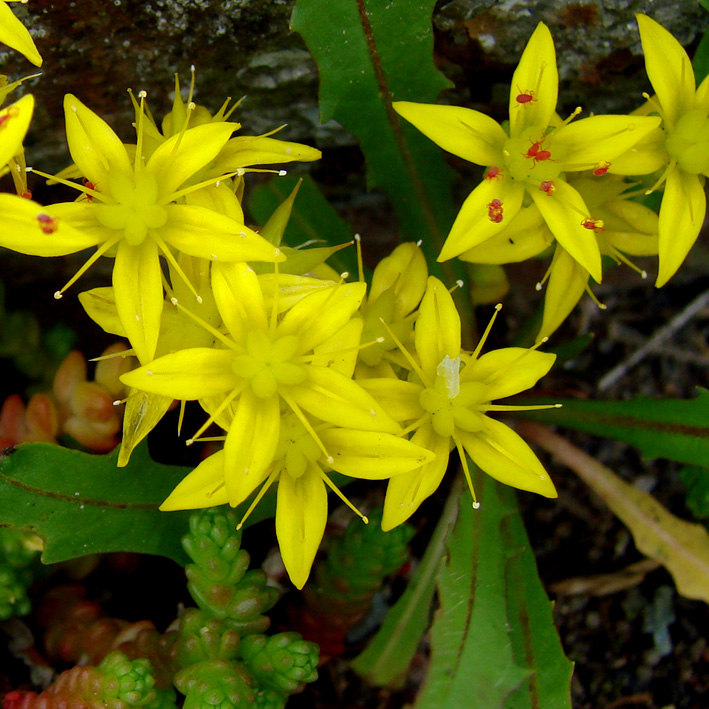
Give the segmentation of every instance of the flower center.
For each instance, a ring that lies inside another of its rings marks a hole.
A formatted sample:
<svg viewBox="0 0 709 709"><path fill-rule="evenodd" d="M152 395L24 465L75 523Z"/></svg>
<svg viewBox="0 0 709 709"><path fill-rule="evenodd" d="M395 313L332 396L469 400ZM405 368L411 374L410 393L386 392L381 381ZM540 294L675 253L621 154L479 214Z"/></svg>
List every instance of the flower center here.
<svg viewBox="0 0 709 709"><path fill-rule="evenodd" d="M451 437L457 428L469 432L478 432L484 427L484 416L479 410L480 405L488 401L487 386L480 382L460 382L459 370L460 358L452 359L446 356L437 369L437 375L433 387L424 389L419 396L419 403L431 416L432 427L439 436Z"/></svg>
<svg viewBox="0 0 709 709"><path fill-rule="evenodd" d="M503 148L503 153L505 157L505 163L512 179L524 182L528 182L536 186L543 181L551 181L561 173L561 160L560 147L553 147L552 137L553 132L549 135L545 135L545 129L537 126L533 126L524 130L519 137L508 139Z"/></svg>
<svg viewBox="0 0 709 709"><path fill-rule="evenodd" d="M95 205L98 220L102 225L110 229L123 230L126 241L130 244L136 246L142 243L148 234L149 229L160 228L167 222L167 212L164 206L157 204L158 184L153 174L143 171L136 174L118 173L110 176L106 192L113 198L114 203Z"/></svg>
<svg viewBox="0 0 709 709"><path fill-rule="evenodd" d="M702 109L694 109L683 114L678 120L675 129L666 137L665 146L668 153L677 160L678 166L685 172L692 174L699 174L709 172L709 121L707 117L707 111Z"/></svg>
<svg viewBox="0 0 709 709"><path fill-rule="evenodd" d="M306 377L306 371L301 365L293 362L298 346L298 338L292 334L272 340L264 330L253 330L248 333L246 340L246 352L235 357L232 367L237 376L250 380L251 387L255 395L264 399L273 396L278 390L279 386L290 386L302 383Z"/></svg>

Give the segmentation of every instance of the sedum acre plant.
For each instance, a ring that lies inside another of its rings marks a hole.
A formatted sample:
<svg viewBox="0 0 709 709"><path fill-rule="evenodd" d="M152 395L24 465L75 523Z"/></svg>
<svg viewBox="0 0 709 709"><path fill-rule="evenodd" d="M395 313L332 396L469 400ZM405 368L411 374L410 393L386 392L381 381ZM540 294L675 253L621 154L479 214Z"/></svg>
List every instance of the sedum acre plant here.
<svg viewBox="0 0 709 709"><path fill-rule="evenodd" d="M0 194L0 246L31 256L58 257L93 249L84 264L54 296L57 300L101 257L112 259L111 283L78 294L83 309L101 330L127 341L104 352L91 382L81 355L72 352L54 379L53 394L36 394L28 405L10 396L0 415L0 433L11 448L0 460L1 526L15 527L45 546L45 561L61 561L100 551L144 551L186 562L187 586L198 604L163 636L149 628L144 656L115 639L114 650L88 671L76 667L41 694L10 692L3 706L175 706L174 684L190 707L279 707L317 677L317 647L293 631L263 635L277 594L262 571L249 571L240 529L271 518L262 536L275 532L282 583L305 589L331 520L329 493L368 524L367 510L378 502L376 535L347 534L347 545L376 544L398 551L388 563L379 549L366 561L336 540L329 549L339 571L320 569L308 603L321 607L308 622L328 623L327 598L337 599L338 628L314 630L342 651L351 622L361 618L381 579L401 565L412 524L423 528L418 548L426 549L404 592L353 667L372 684L399 687L425 628L436 585L439 605L432 627L428 674L416 707L569 707L571 666L561 649L512 490L554 499L558 489L526 436L559 454L565 448L543 428L516 432L512 417L563 424L567 404L580 428L628 439L654 452L647 420L680 425L685 409L619 414L614 423L590 424L593 403L529 396L557 363L565 319L610 267L621 262L646 278L636 259L658 256L657 288L676 274L698 236L706 210L708 77L697 84L688 55L667 30L645 14L636 16L653 96L624 116L559 110L559 72L552 33L541 21L532 33L511 78L508 107L502 122L471 108L433 103L443 81L432 65L427 3L406 9L419 32L408 67L421 63L421 80L391 57L405 57L404 2L321 5L313 0L297 0L293 21L321 67L323 119L329 110L360 139L373 179L384 187L398 214L412 213L413 232L365 274L360 235L353 241L311 180L292 182L277 201L258 188L249 210L251 172L271 172L283 181L282 164L316 161L321 151L274 135L244 136L229 99L215 112L194 102L195 69L184 101L177 76L171 111L156 121L143 92L131 93L136 140L129 142L73 93L63 99L70 166L54 176L26 166L23 143L32 122L34 98L28 93L0 110L0 167L13 178L16 194ZM502 291L508 287L499 266L548 258L545 298L537 316L501 345L494 324L502 304L480 333L472 311L494 278ZM178 427L200 460L188 468L162 465L159 452L140 444L175 405L180 407ZM445 165L436 146L483 169L453 219ZM31 578L7 554L4 615L28 613ZM31 38L4 2L0 2L0 40L39 66L42 61ZM28 189L27 173L76 190L76 200L39 204ZM682 593L709 601L704 591L661 550L653 554L671 570ZM634 515L616 500L608 503L632 525L640 549L650 549ZM102 452L113 447L122 428L120 449L104 457L73 451L56 443ZM182 549L175 531L185 520L184 510L195 510ZM341 28L363 41L335 48ZM598 490L622 489L610 472ZM644 198L662 190L658 214ZM690 430L681 441L690 449L701 435ZM705 537L691 553L709 559ZM4 79L0 98L21 87ZM468 681L485 690L471 700ZM82 475L67 483L66 466ZM472 265L465 282L459 261ZM401 131L405 122L426 136ZM362 585L363 594L339 592ZM368 574L358 580L354 562Z"/></svg>

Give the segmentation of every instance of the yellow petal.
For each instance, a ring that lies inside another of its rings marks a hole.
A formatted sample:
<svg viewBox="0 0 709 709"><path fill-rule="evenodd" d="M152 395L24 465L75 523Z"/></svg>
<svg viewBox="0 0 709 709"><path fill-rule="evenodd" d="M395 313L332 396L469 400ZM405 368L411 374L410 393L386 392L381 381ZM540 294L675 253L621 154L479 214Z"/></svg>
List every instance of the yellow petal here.
<svg viewBox="0 0 709 709"><path fill-rule="evenodd" d="M238 400L234 417L229 429L225 443L225 479L228 498L231 505L236 506L245 500L267 477L272 464L279 438L280 426L280 410L279 397L275 395L265 399L257 397L248 386Z"/></svg>
<svg viewBox="0 0 709 709"><path fill-rule="evenodd" d="M664 117L670 129L674 127L677 118L693 107L695 95L695 79L693 70L687 53L675 38L659 24L644 14L636 14L645 60L646 70L651 83L661 105Z"/></svg>
<svg viewBox="0 0 709 709"><path fill-rule="evenodd" d="M383 513L382 526L383 531L388 531L403 523L417 510L421 503L437 489L442 480L447 468L450 448L450 439L437 435L429 424L418 428L411 441L437 455L433 461L407 473L393 477L388 483Z"/></svg>
<svg viewBox="0 0 709 709"><path fill-rule="evenodd" d="M510 347L491 351L481 356L475 361L470 362L461 373L460 382L478 381L486 384L491 401L514 395L531 388L551 369L556 358L555 354L515 347Z"/></svg>
<svg viewBox="0 0 709 709"><path fill-rule="evenodd" d="M368 378L366 379L358 379L357 383L370 394L384 409L389 415L397 421L415 420L422 416L424 411L419 402L422 386L413 382L404 381L394 378Z"/></svg>
<svg viewBox="0 0 709 709"><path fill-rule="evenodd" d="M321 420L343 427L369 431L378 431L396 434L402 430L398 425L368 393L354 381L330 368L311 366L307 367L308 377L304 384L292 387L290 393L294 401L305 410Z"/></svg>
<svg viewBox="0 0 709 709"><path fill-rule="evenodd" d="M141 363L148 363L154 358L160 327L160 321L164 301L163 296L162 275L157 247L153 241L147 240L138 246L133 246L124 241L119 243L113 270L113 286L117 312L127 336Z"/></svg>
<svg viewBox="0 0 709 709"><path fill-rule="evenodd" d="M22 253L39 256L60 256L76 252L96 245L104 241L103 234L84 231L75 228L61 216L60 205L41 206L35 202L12 194L0 194L0 211L3 215L0 221L0 246Z"/></svg>
<svg viewBox="0 0 709 709"><path fill-rule="evenodd" d="M380 261L374 270L368 298L371 304L387 290L393 287L395 296L395 309L393 319L401 319L413 311L418 305L425 291L427 283L428 271L426 260L419 245L411 241L397 246L391 254Z"/></svg>
<svg viewBox="0 0 709 709"><path fill-rule="evenodd" d="M510 132L512 137L518 137L527 127L538 126L543 129L549 125L556 110L558 91L558 74L554 44L550 31L545 24L539 22L525 49L512 79L509 104L510 122ZM521 103L518 99L520 95L531 96L531 100Z"/></svg>
<svg viewBox="0 0 709 709"><path fill-rule="evenodd" d="M257 275L246 263L215 263L212 270L212 286L216 302L225 325L235 342L244 342L249 331L255 329L267 330L268 324L267 314L265 309L263 296Z"/></svg>
<svg viewBox="0 0 709 709"><path fill-rule="evenodd" d="M33 114L34 104L34 96L28 95L0 111L0 167L5 166L11 158L18 154L22 149L22 144L26 134ZM0 3L0 8L5 6Z"/></svg>
<svg viewBox="0 0 709 709"><path fill-rule="evenodd" d="M706 198L703 186L698 176L685 173L675 167L667 176L659 217L659 265L656 286L661 287L671 278L681 265L698 236L706 214Z"/></svg>
<svg viewBox="0 0 709 709"><path fill-rule="evenodd" d="M443 283L430 275L426 292L421 303L415 329L415 346L423 371L433 379L436 375L437 367L446 356L455 359L460 356L461 338L461 321L451 295Z"/></svg>
<svg viewBox="0 0 709 709"><path fill-rule="evenodd" d="M581 196L576 190L563 180L556 180L556 192L550 196L538 190L532 191L532 196L548 226L561 246L589 272L596 282L600 283L602 278L601 255L594 231L583 227L584 215L591 216Z"/></svg>
<svg viewBox="0 0 709 709"><path fill-rule="evenodd" d="M127 373L121 376L121 382L130 387L182 400L193 400L230 393L237 385L238 381L232 369L233 355L231 351L208 348L193 348L166 355L155 360L149 364Z"/></svg>
<svg viewBox="0 0 709 709"><path fill-rule="evenodd" d="M545 296L543 321L537 339L550 336L562 323L580 300L583 295L588 284L589 276L587 271L561 247L557 247L552 265Z"/></svg>
<svg viewBox="0 0 709 709"><path fill-rule="evenodd" d="M505 484L552 498L558 497L553 483L535 454L522 438L506 425L485 416L485 430L480 433L459 432L464 447L475 464L492 477Z"/></svg>
<svg viewBox="0 0 709 709"><path fill-rule="evenodd" d="M189 178L211 162L219 153L237 127L233 124L221 122L196 126L173 136L156 148L145 166L145 170L154 176L158 184L160 199L169 201L170 196Z"/></svg>
<svg viewBox="0 0 709 709"><path fill-rule="evenodd" d="M238 136L231 139L220 152L218 157L211 169L217 174L233 172L240 168L259 165L286 163L297 161L301 162L319 160L323 154L318 150L307 145L259 136Z"/></svg>
<svg viewBox="0 0 709 709"><path fill-rule="evenodd" d="M334 428L323 430L320 434L321 440L335 460L329 464L335 471L351 477L373 480L381 480L410 471L433 460L435 456L432 452L398 436L382 433Z"/></svg>
<svg viewBox="0 0 709 709"><path fill-rule="evenodd" d="M563 170L579 170L588 169L601 161L614 161L621 155L652 134L659 128L661 121L659 116L646 117L618 115L598 115L572 122L554 132L553 136L554 144L561 144L568 150L564 158Z"/></svg>
<svg viewBox="0 0 709 709"><path fill-rule="evenodd" d="M189 255L213 261L223 261L227 262L252 260L256 261L277 262L286 260L281 251L247 227L214 211L199 206L170 204L166 207L168 222L158 230L160 237L180 251Z"/></svg>
<svg viewBox="0 0 709 709"><path fill-rule="evenodd" d="M446 261L482 243L504 230L521 208L525 190L521 184L512 182L507 176L501 179L485 180L477 186L464 202L439 255L438 261ZM501 220L491 219L491 215L503 215ZM493 208L493 200L499 200L502 204Z"/></svg>
<svg viewBox="0 0 709 709"><path fill-rule="evenodd" d="M172 404L173 398L132 389L127 400L124 414L123 429L123 436L117 464L118 467L124 467L129 461L130 455L135 448L159 422ZM217 501L211 504L222 504Z"/></svg>
<svg viewBox="0 0 709 709"><path fill-rule="evenodd" d="M204 460L182 480L160 507L160 511L169 511L191 509L198 509L225 504L227 500L226 490L224 486L224 451L218 451Z"/></svg>
<svg viewBox="0 0 709 709"><path fill-rule="evenodd" d="M312 467L296 480L287 474L281 474L278 485L276 520L276 532L283 561L292 582L298 589L302 589L307 580L325 529L327 518L327 493L325 485Z"/></svg>
<svg viewBox="0 0 709 709"><path fill-rule="evenodd" d="M132 171L132 165L124 144L107 123L82 103L78 98L71 94L67 94L64 100L67 140L72 158L84 176L100 189L106 189L111 173L128 173Z"/></svg>
<svg viewBox="0 0 709 709"><path fill-rule="evenodd" d="M315 347L314 352L315 356L311 363L316 366L330 367L349 378L353 378L359 352L358 348L360 344L364 322L361 318L354 318L333 335Z"/></svg>
<svg viewBox="0 0 709 709"><path fill-rule="evenodd" d="M398 101L393 103L394 110L435 143L445 150L466 160L482 166L503 163L502 148L507 139L507 135L499 124L493 119L482 113L470 109L452 106L445 106Z"/></svg>
<svg viewBox="0 0 709 709"><path fill-rule="evenodd" d="M80 293L78 297L80 302L88 316L106 332L112 334L122 337L126 337L125 329L120 321L115 302L113 287L101 287Z"/></svg>
<svg viewBox="0 0 709 709"><path fill-rule="evenodd" d="M42 66L42 59L29 32L18 18L13 13L5 2L0 2L0 42L18 51L36 66Z"/></svg>

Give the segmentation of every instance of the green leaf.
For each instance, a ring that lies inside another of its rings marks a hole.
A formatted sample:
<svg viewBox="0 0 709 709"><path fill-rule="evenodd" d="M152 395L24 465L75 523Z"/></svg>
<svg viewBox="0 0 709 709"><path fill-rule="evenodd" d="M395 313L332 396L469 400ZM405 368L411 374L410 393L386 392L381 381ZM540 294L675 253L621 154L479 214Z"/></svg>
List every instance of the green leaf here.
<svg viewBox="0 0 709 709"><path fill-rule="evenodd" d="M116 467L117 450L107 455L93 455L47 443L27 443L10 449L0 457L0 525L32 530L44 540L43 563L54 563L94 553L126 551L166 556L181 564L189 561L179 541L188 528L188 512L160 512L157 507L190 470L186 468L157 464L150 459L145 445L138 447L125 468Z"/></svg>
<svg viewBox="0 0 709 709"><path fill-rule="evenodd" d="M320 99L321 121L336 119L356 136L366 157L369 187L381 187L392 202L399 222L400 231L407 240L423 240L422 247L432 268L453 218L450 191L452 175L439 148L400 119L392 107L393 99L433 103L440 91L450 85L434 67L431 16L435 0L327 0L297 0L290 23L304 38L318 65L320 77Z"/></svg>
<svg viewBox="0 0 709 709"><path fill-rule="evenodd" d="M389 611L381 627L366 649L351 664L351 668L373 686L401 687L404 683L408 668L418 648L420 640L427 628L435 589L436 577L442 560L445 542L455 522L459 497L464 488L461 478L457 478L422 559L402 596Z"/></svg>
<svg viewBox="0 0 709 709"><path fill-rule="evenodd" d="M709 471L706 467L692 466L686 466L680 472L680 476L686 488L686 502L687 506L696 519L709 520Z"/></svg>
<svg viewBox="0 0 709 709"><path fill-rule="evenodd" d="M583 431L605 437L623 441L639 448L646 458L666 458L689 464L705 466L709 457L709 391L699 388L699 396L693 400L637 398L625 401L586 401L557 399L518 399L525 404L540 404L561 403L563 408L520 412L515 412L515 416Z"/></svg>
<svg viewBox="0 0 709 709"><path fill-rule="evenodd" d="M709 74L709 31L704 33L704 34L695 52L692 62L695 74L697 85L701 83L705 77ZM704 8L709 10L709 3L707 3Z"/></svg>
<svg viewBox="0 0 709 709"><path fill-rule="evenodd" d="M432 657L429 672L416 704L416 709L522 709L537 707L548 709L569 709L571 664L565 659L551 619L551 608L537 576L534 560L511 491L479 473L475 482L481 509L475 512L464 495L461 500L458 521L448 543L448 561L439 571L438 585L440 604L431 632Z"/></svg>

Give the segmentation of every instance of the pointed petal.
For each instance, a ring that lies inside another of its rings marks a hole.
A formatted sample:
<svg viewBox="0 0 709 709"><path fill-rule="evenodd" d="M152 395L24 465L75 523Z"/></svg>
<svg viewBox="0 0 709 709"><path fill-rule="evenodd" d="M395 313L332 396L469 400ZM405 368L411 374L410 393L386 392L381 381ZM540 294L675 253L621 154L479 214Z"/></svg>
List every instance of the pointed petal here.
<svg viewBox="0 0 709 709"><path fill-rule="evenodd" d="M113 287L99 287L80 293L78 296L80 302L88 316L106 332L115 335L122 337L126 337L125 329L118 316L117 308L115 302Z"/></svg>
<svg viewBox="0 0 709 709"><path fill-rule="evenodd" d="M550 196L538 190L531 192L532 196L547 224L561 246L589 272L596 282L600 283L602 278L601 256L596 237L594 232L582 226L584 215L591 216L581 196L576 190L563 180L557 180L556 185L556 192Z"/></svg>
<svg viewBox="0 0 709 709"><path fill-rule="evenodd" d="M25 254L39 256L60 256L76 252L94 246L103 241L102 236L76 229L66 220L57 215L59 205L44 207L30 200L11 194L0 194L0 211L3 215L0 221L0 246Z"/></svg>
<svg viewBox="0 0 709 709"><path fill-rule="evenodd" d="M119 242L113 270L114 297L118 314L127 336L141 363L150 362L154 356L160 329L160 322L164 299L160 264L157 246L150 239L137 246L133 246L124 241Z"/></svg>
<svg viewBox="0 0 709 709"><path fill-rule="evenodd" d="M255 329L267 330L268 320L262 292L258 278L254 271L246 263L216 263L212 270L212 286L218 309L227 328L234 341L241 343L245 342L248 331Z"/></svg>
<svg viewBox="0 0 709 709"><path fill-rule="evenodd" d="M509 101L510 133L512 137L518 137L527 127L538 126L543 129L550 124L556 110L558 91L558 75L554 43L550 32L546 25L540 22L531 37L523 53L518 66L513 75ZM532 95L532 100L525 103L518 103L517 96L521 94Z"/></svg>
<svg viewBox="0 0 709 709"><path fill-rule="evenodd" d="M503 163L502 148L507 139L506 133L495 120L482 113L467 108L415 103L404 101L393 102L394 110L435 143L445 150L466 160L482 166Z"/></svg>
<svg viewBox="0 0 709 709"><path fill-rule="evenodd" d="M221 151L211 170L217 174L233 172L239 168L260 165L287 163L295 161L313 161L322 158L322 153L318 150L306 145L267 137L253 136L238 136L231 139Z"/></svg>
<svg viewBox="0 0 709 709"><path fill-rule="evenodd" d="M537 207L533 205L526 208L522 208L510 222L507 227L484 242L460 254L459 259L473 263L498 265L521 262L540 254L553 243L554 238L543 219Z"/></svg>
<svg viewBox="0 0 709 709"><path fill-rule="evenodd" d="M396 434L402 430L399 426L367 392L354 381L332 369L324 367L307 366L308 377L304 384L290 388L290 394L297 405L321 420L341 427L370 431L378 431Z"/></svg>
<svg viewBox="0 0 709 709"><path fill-rule="evenodd" d="M183 133L176 134L157 147L144 168L155 177L159 188L159 199L169 201L170 197L187 179L206 166L217 156L238 126L231 123L220 122L200 125L188 129Z"/></svg>
<svg viewBox="0 0 709 709"><path fill-rule="evenodd" d="M322 343L339 331L351 318L360 306L366 292L366 283L347 283L316 291L300 300L286 313L278 327L278 336L295 335L299 340L299 352L305 353Z"/></svg>
<svg viewBox="0 0 709 709"><path fill-rule="evenodd" d="M461 375L461 382L476 381L482 382L487 385L491 401L517 394L534 386L540 378L547 374L553 365L556 358L555 354L515 347L509 347L488 352L466 366Z"/></svg>
<svg viewBox="0 0 709 709"><path fill-rule="evenodd" d="M505 176L501 179L485 180L474 189L465 201L458 214L439 256L437 261L446 261L482 243L502 231L519 212L524 195L524 187ZM502 202L501 207L502 221L494 221L490 218L491 204L495 198Z"/></svg>
<svg viewBox="0 0 709 709"><path fill-rule="evenodd" d="M132 389L127 400L124 414L123 429L123 436L117 464L118 467L124 467L129 461L130 455L135 448L159 422L172 404L173 398ZM216 505L221 503L212 502Z"/></svg>
<svg viewBox="0 0 709 709"><path fill-rule="evenodd" d="M227 493L231 505L236 506L242 502L268 477L279 439L280 425L280 408L279 397L275 395L265 399L257 397L248 386L239 398L233 420L229 428L225 444L225 474Z"/></svg>
<svg viewBox="0 0 709 709"><path fill-rule="evenodd" d="M489 417L485 417L485 430L480 433L459 432L464 447L475 464L492 477L505 484L552 498L558 497L553 483L535 454L522 438L506 425Z"/></svg>
<svg viewBox="0 0 709 709"><path fill-rule="evenodd" d="M324 483L312 468L296 480L284 473L279 479L277 497L276 532L283 561L292 582L298 589L302 589L307 580L325 529L327 518L327 492Z"/></svg>
<svg viewBox="0 0 709 709"><path fill-rule="evenodd" d="M227 350L217 350L210 348L193 348L166 355L155 360L148 365L136 369L121 376L121 382L130 387L182 400L194 400L206 397L224 395L236 388L238 381L232 369L233 353Z"/></svg>
<svg viewBox="0 0 709 709"><path fill-rule="evenodd" d="M132 165L124 145L108 124L72 94L67 94L64 100L67 140L73 160L87 179L104 190L109 183L109 177L112 172L132 173Z"/></svg>
<svg viewBox="0 0 709 709"><path fill-rule="evenodd" d="M246 226L206 208L193 205L183 205L171 204L166 207L168 218L167 224L158 230L160 237L180 251L193 256L213 261L256 261L279 262L286 259L279 250Z"/></svg>
<svg viewBox="0 0 709 709"><path fill-rule="evenodd" d="M414 310L419 304L427 286L428 270L426 260L419 245L411 241L397 246L391 254L380 261L374 270L368 297L370 304L390 288L394 288L395 296L395 309L394 318L399 319L403 318Z"/></svg>
<svg viewBox="0 0 709 709"><path fill-rule="evenodd" d="M34 99L32 95L27 95L0 111L0 127L2 131L2 141L0 141L0 167L5 166L11 158L18 154L22 149L22 144L27 132L33 114L34 104ZM5 7L0 2L0 8Z"/></svg>
<svg viewBox="0 0 709 709"><path fill-rule="evenodd" d="M685 173L676 168L668 174L659 215L659 266L656 286L661 287L673 276L682 263L698 236L706 214L706 196L699 177Z"/></svg>
<svg viewBox="0 0 709 709"><path fill-rule="evenodd" d="M244 216L243 209L238 198L229 186L222 182L191 192L185 196L185 203L188 205L203 207L234 220L240 224L244 224Z"/></svg>
<svg viewBox="0 0 709 709"><path fill-rule="evenodd" d="M204 460L182 480L160 507L160 511L170 511L190 509L200 509L224 504L228 501L224 481L224 451L218 451Z"/></svg>
<svg viewBox="0 0 709 709"><path fill-rule="evenodd" d="M563 170L584 170L603 160L611 162L628 151L659 128L661 121L659 116L644 117L619 115L598 115L571 122L553 134L553 141L555 145L559 144L568 148L563 160Z"/></svg>
<svg viewBox="0 0 709 709"><path fill-rule="evenodd" d="M388 531L406 521L418 508L422 502L438 488L447 469L450 447L450 439L437 435L429 424L419 428L413 437L412 442L433 452L436 456L434 460L408 473L396 476L390 479L387 488L382 521L382 530Z"/></svg>
<svg viewBox="0 0 709 709"><path fill-rule="evenodd" d="M421 303L415 327L415 345L424 373L435 379L437 367L446 356L455 359L460 355L461 337L461 326L460 317L450 294L442 282L430 275L426 292Z"/></svg>
<svg viewBox="0 0 709 709"><path fill-rule="evenodd" d="M391 378L371 378L357 380L358 384L370 394L384 409L392 418L399 422L417 419L423 415L424 411L419 402L419 398L423 388L420 384Z"/></svg>
<svg viewBox="0 0 709 709"><path fill-rule="evenodd" d="M688 55L676 39L659 24L644 14L636 14L645 60L646 69L648 76L663 110L664 116L669 128L673 128L678 117L693 107L695 93L695 77Z"/></svg>
<svg viewBox="0 0 709 709"><path fill-rule="evenodd" d="M29 32L15 15L5 2L0 2L0 42L18 51L36 66L42 66L42 59Z"/></svg>
<svg viewBox="0 0 709 709"><path fill-rule="evenodd" d="M561 247L557 247L552 265L545 295L543 321L536 340L551 336L571 312L583 296L589 281L589 273Z"/></svg>
<svg viewBox="0 0 709 709"><path fill-rule="evenodd" d="M335 471L351 477L373 480L381 480L410 471L432 461L436 457L432 452L405 439L391 434L334 428L320 432L321 440L334 459L330 465Z"/></svg>

